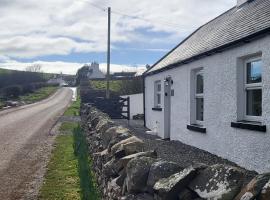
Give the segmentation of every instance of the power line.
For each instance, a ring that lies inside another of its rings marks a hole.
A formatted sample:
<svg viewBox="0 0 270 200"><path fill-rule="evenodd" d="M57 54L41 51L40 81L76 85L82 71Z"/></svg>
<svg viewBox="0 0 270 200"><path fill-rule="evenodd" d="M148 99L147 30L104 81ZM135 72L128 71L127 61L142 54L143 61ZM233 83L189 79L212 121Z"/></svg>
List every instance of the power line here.
<svg viewBox="0 0 270 200"><path fill-rule="evenodd" d="M134 19L137 19L145 21L156 24L159 24L174 28L178 28L180 31L180 29L183 30L188 30L184 28L179 26L179 25L166 21L163 20L163 22L159 21L159 22L152 20L148 19L138 16L134 16L122 13L122 12L117 11L113 10L112 13L122 16Z"/></svg>
<svg viewBox="0 0 270 200"><path fill-rule="evenodd" d="M106 8L104 8L96 4L86 0L77 0L75 1L79 1L87 3L93 7L95 7L95 8L104 12L106 12Z"/></svg>
<svg viewBox="0 0 270 200"><path fill-rule="evenodd" d="M121 12L114 9L110 12L113 14L115 14L123 17L127 17L133 19L137 19L141 20L154 24L159 24L179 30L189 30L187 29L182 27L177 24L172 23L167 21L162 20L162 19L158 21L159 22L153 20L147 19L143 17L131 15L126 14ZM102 7L101 6L91 2L87 0L78 0L76 1L81 1L87 3L93 7L101 11L106 12L106 8Z"/></svg>

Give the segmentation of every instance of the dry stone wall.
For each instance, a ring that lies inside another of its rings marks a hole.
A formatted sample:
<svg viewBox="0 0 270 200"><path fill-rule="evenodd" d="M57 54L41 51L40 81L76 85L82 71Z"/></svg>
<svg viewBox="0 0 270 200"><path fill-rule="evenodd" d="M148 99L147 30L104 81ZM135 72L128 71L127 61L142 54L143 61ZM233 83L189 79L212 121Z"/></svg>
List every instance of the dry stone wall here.
<svg viewBox="0 0 270 200"><path fill-rule="evenodd" d="M270 174L261 174L255 177L251 181L248 185L243 185L243 181L245 177L243 170L236 167L217 164L212 166L208 166L199 163L184 169L180 167L177 163L167 161L160 159L155 151L145 151L143 141L132 134L130 130L124 127L116 125L108 116L89 104L84 104L81 109L82 122L87 138L90 153L93 160L93 170L96 174L98 185L101 191L102 199L107 200L200 200L204 199L215 200L251 200L255 199L260 200L270 200Z"/></svg>

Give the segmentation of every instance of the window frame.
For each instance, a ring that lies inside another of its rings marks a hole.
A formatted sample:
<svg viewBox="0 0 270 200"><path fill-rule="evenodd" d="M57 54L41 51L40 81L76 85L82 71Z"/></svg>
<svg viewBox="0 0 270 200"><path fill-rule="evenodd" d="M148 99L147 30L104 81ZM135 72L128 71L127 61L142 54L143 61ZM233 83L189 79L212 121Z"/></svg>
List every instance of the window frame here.
<svg viewBox="0 0 270 200"><path fill-rule="evenodd" d="M162 100L161 93L162 95L162 87L161 80L156 80L154 83L154 108L161 108ZM160 97L160 102L158 102L158 94ZM160 85L160 90L158 90L158 85Z"/></svg>
<svg viewBox="0 0 270 200"><path fill-rule="evenodd" d="M200 70L196 71L194 75L195 75L194 86L195 84L193 95L194 93L194 120L197 125L203 125L204 121L204 73L203 69L198 69ZM203 120L201 121L202 120L197 120L197 99L203 99ZM203 93L197 93L197 81L198 75L202 75L203 79Z"/></svg>
<svg viewBox="0 0 270 200"><path fill-rule="evenodd" d="M244 115L244 120L248 121L261 122L262 118L262 114L261 116L255 116L247 115L247 91L250 90L256 90L261 89L259 90L263 91L263 87L262 80L263 75L261 71L261 81L262 82L256 83L247 83L247 64L253 62L257 61L261 61L262 63L262 58L261 56L257 56L255 57L249 58L244 61L244 80L243 78L244 84L243 82L244 95L242 99L244 100L244 107L243 111L244 111L243 117ZM261 65L261 70L262 70L263 65L262 67ZM261 108L262 106L262 101L261 103Z"/></svg>

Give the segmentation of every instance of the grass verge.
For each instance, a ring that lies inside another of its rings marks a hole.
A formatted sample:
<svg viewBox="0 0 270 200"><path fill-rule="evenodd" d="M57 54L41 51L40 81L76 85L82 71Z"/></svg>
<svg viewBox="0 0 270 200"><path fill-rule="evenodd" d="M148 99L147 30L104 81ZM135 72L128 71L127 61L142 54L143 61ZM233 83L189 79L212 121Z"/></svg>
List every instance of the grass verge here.
<svg viewBox="0 0 270 200"><path fill-rule="evenodd" d="M65 111L64 116L79 116L80 104L81 103L79 98L78 97L77 101L74 101L69 108Z"/></svg>
<svg viewBox="0 0 270 200"><path fill-rule="evenodd" d="M83 132L78 123L69 123L63 123L60 129L62 133L69 131L73 134L65 134L59 135L56 139L55 149L53 151L51 159L48 165L48 169L46 174L44 183L40 191L39 200L80 200L78 199L86 200L96 200L100 199L96 187L94 176L90 169L91 161L88 155L88 148L85 136Z"/></svg>
<svg viewBox="0 0 270 200"><path fill-rule="evenodd" d="M44 99L48 97L54 93L58 88L59 87L47 86L49 87L44 87L39 89L34 92L33 93L22 96L20 96L20 100L21 100L27 103L33 103Z"/></svg>

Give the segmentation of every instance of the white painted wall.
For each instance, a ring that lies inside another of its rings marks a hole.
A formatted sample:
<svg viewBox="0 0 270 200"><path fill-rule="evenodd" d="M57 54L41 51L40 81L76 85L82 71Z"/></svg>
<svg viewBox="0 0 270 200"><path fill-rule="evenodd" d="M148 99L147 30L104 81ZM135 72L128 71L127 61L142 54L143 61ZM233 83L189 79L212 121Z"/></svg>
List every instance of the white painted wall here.
<svg viewBox="0 0 270 200"><path fill-rule="evenodd" d="M157 79L163 81L166 76L170 75L174 82L172 89L174 89L175 96L171 100L171 140L179 140L185 143L205 150L235 162L241 166L260 172L270 171L270 35L261 39L227 51L207 57L197 61L154 75L146 77L145 83L146 87L146 123L147 127L153 130L157 128L159 136L163 137L164 133L163 129L164 117L163 111L153 111L154 101L154 83ZM267 125L267 132L265 133L247 130L232 128L230 124L237 121L237 67L241 67L237 59L252 54L262 52L263 68L263 113L262 120L263 124ZM192 69L204 67L204 125L207 130L206 134L190 131L186 127L190 122L190 78ZM162 84L162 93L165 87ZM162 97L162 106L164 101Z"/></svg>
<svg viewBox="0 0 270 200"><path fill-rule="evenodd" d="M132 119L134 115L141 114L145 113L144 112L143 107L143 93L139 93L141 94L135 94L122 96L120 97L127 98L125 97L130 97L130 115L131 119Z"/></svg>
<svg viewBox="0 0 270 200"><path fill-rule="evenodd" d="M88 78L90 79L94 78L98 78L102 79L106 77L105 76L101 70L99 68L99 64L97 63L91 63L91 65L89 67L89 71L87 75Z"/></svg>

